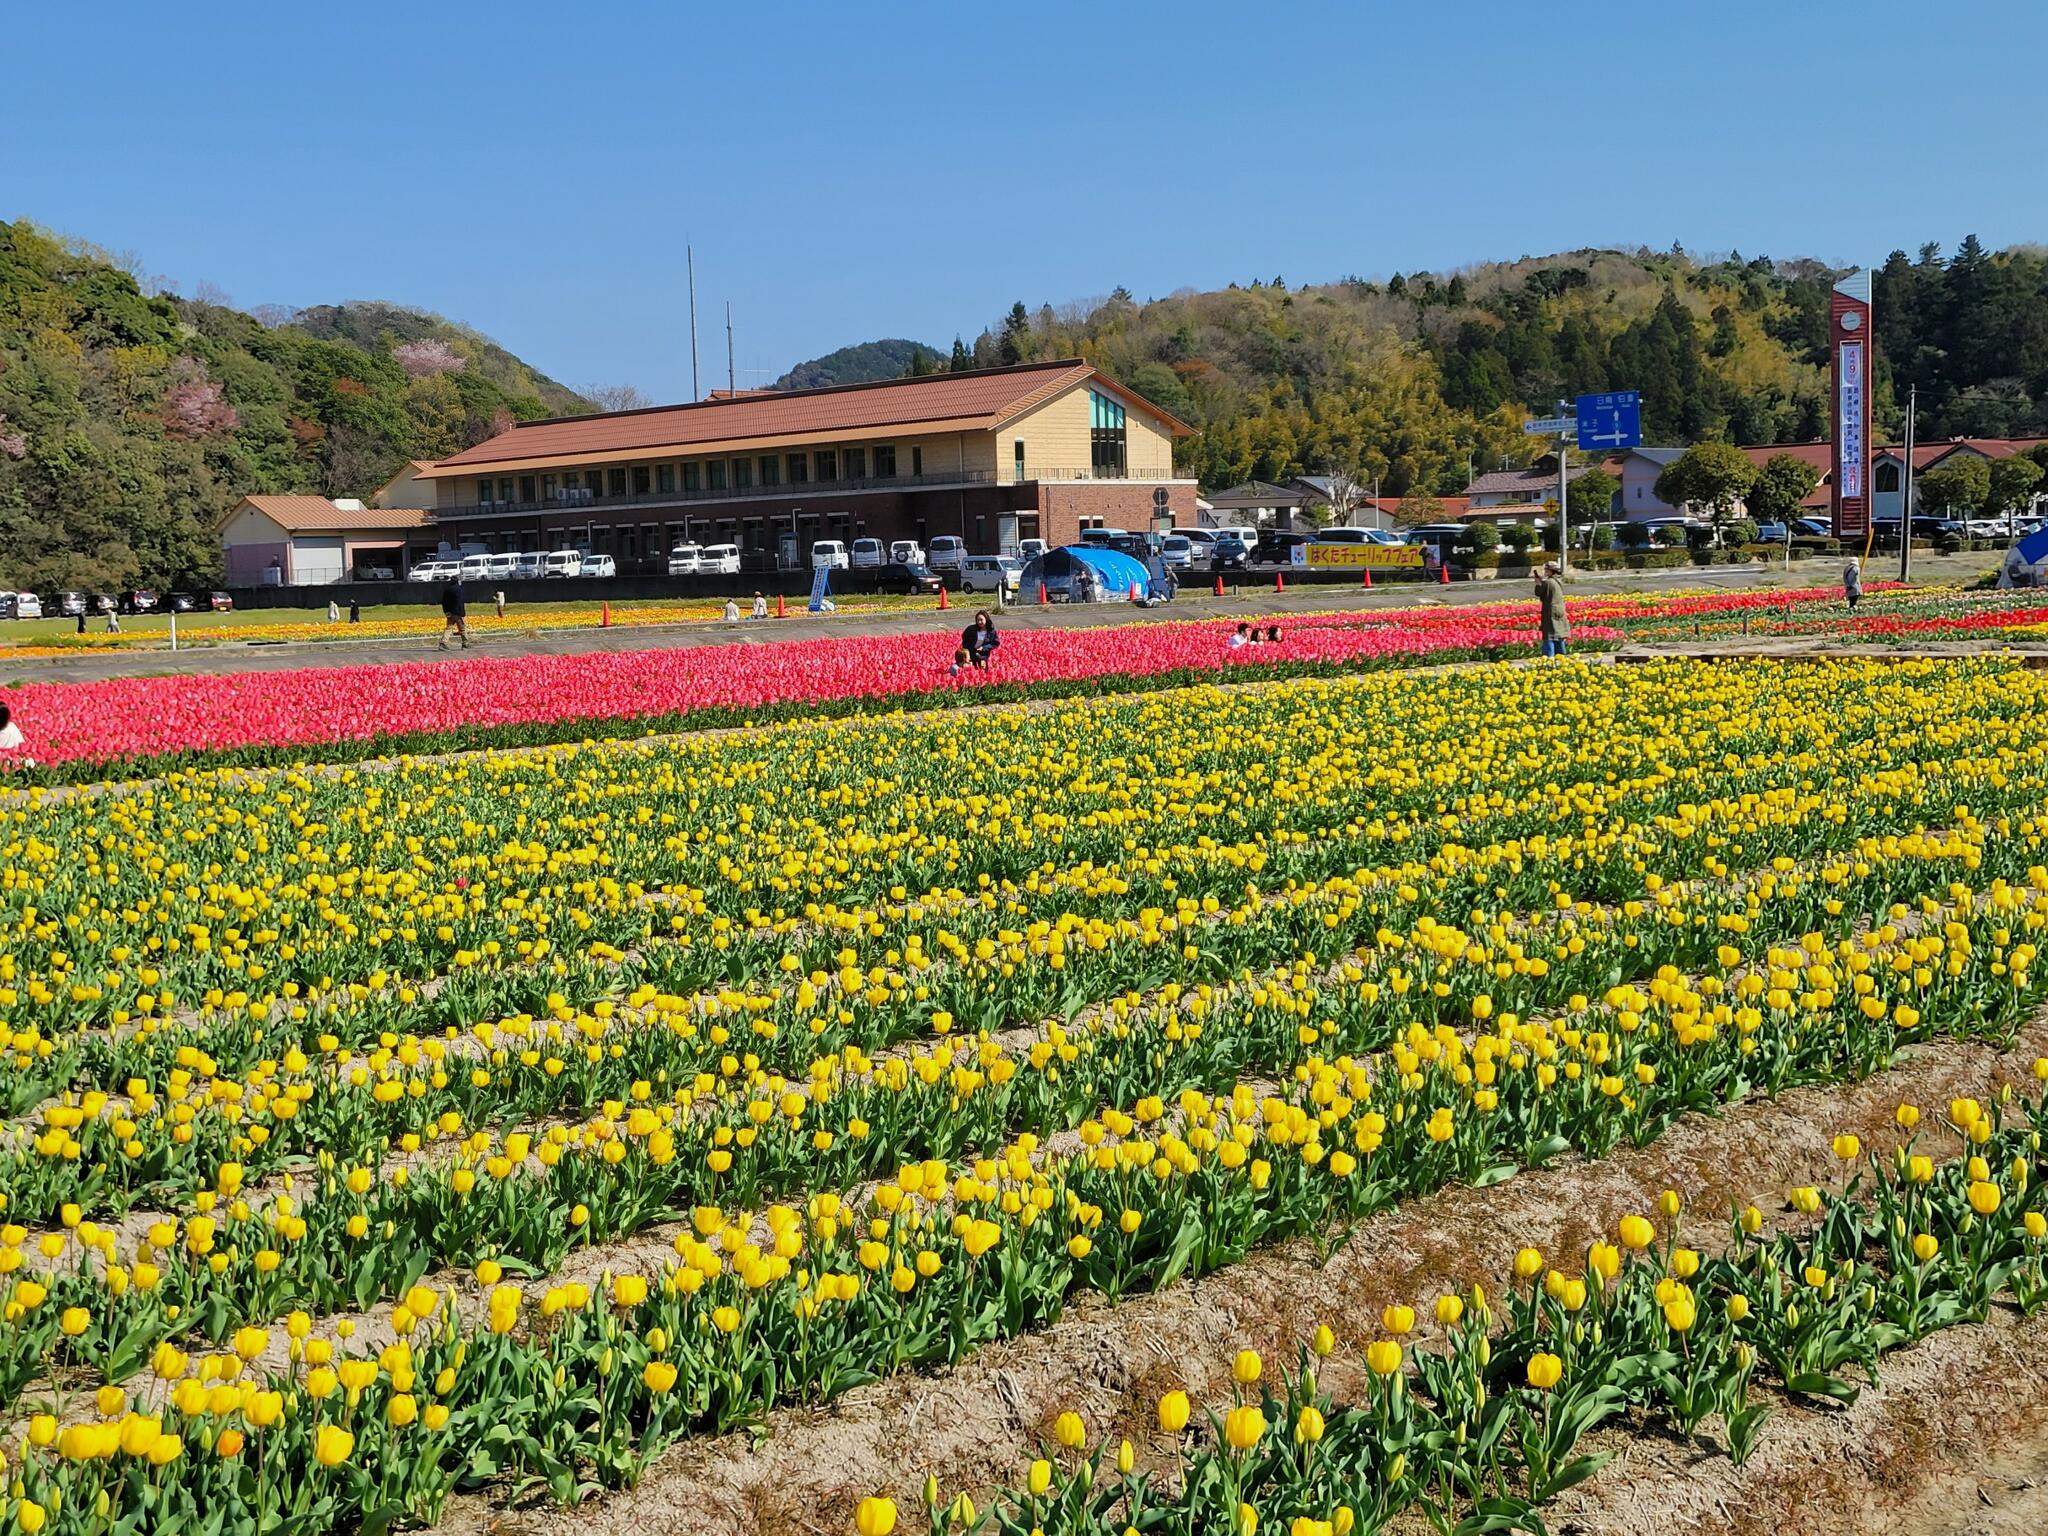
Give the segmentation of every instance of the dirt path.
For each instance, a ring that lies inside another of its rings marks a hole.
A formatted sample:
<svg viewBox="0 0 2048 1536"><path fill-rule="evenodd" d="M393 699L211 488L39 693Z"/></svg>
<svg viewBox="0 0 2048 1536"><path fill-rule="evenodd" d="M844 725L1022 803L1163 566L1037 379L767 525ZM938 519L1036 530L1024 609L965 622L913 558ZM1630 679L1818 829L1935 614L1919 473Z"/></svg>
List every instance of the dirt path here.
<svg viewBox="0 0 2048 1536"><path fill-rule="evenodd" d="M2048 1023L2037 1023L2015 1051L2002 1055L1984 1046L1928 1046L1890 1072L1862 1083L1737 1105L1718 1119L1690 1119L1650 1146L1515 1179L1485 1190L1449 1189L1364 1222L1326 1265L1299 1241L1262 1253L1195 1283L1113 1306L1085 1301L1049 1330L982 1350L951 1372L908 1374L854 1391L827 1408L778 1410L756 1433L692 1440L670 1451L637 1489L573 1510L506 1510L476 1498L450 1510L450 1531L515 1536L601 1531L618 1536L782 1536L844 1532L860 1495L881 1490L912 1501L928 1471L950 1489L1012 1482L1061 1409L1079 1409L1093 1435L1127 1436L1146 1453L1157 1395L1178 1385L1212 1400L1227 1394L1231 1358L1246 1345L1287 1361L1319 1322L1329 1322L1341 1340L1324 1378L1341 1396L1355 1384L1359 1346L1374 1335L1380 1307L1503 1277L1518 1246L1532 1243L1569 1264L1625 1214L1649 1210L1661 1189L1679 1189L1695 1217L1687 1239L1710 1246L1723 1232L1730 1205L1753 1200L1771 1210L1791 1185L1839 1181L1829 1138L1850 1130L1881 1156L1899 1139L1892 1116L1901 1099L1936 1106L1959 1094L1986 1095L2048 1047ZM1766 1446L1801 1417L1788 1412L1766 1430ZM1918 1395L1935 1413L1953 1387ZM1938 1340L1923 1348L1945 1351L1964 1347Z"/></svg>

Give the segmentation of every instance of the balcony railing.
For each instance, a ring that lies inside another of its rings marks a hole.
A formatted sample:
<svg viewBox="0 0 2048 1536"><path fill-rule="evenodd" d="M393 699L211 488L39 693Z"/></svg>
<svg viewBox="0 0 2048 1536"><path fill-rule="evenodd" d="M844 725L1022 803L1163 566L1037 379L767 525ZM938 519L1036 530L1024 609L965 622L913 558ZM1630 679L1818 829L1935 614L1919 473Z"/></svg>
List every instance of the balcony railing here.
<svg viewBox="0 0 2048 1536"><path fill-rule="evenodd" d="M578 488L533 501L493 501L439 506L436 519L528 516L772 500L880 491L928 490L1031 483L1038 481L1071 482L1136 479L1148 484L1174 479L1172 475L1129 474L1105 477L1085 468L1028 468L1021 481L1011 471L957 470L904 476L844 478L732 488L659 491L613 495Z"/></svg>
<svg viewBox="0 0 2048 1536"><path fill-rule="evenodd" d="M982 470L955 470L905 476L846 478L742 487L705 488L612 495L581 489L557 491L553 496L533 501L497 501L439 506L436 518L483 516L494 517L664 507L836 495L860 492L951 488L1001 483L997 476Z"/></svg>

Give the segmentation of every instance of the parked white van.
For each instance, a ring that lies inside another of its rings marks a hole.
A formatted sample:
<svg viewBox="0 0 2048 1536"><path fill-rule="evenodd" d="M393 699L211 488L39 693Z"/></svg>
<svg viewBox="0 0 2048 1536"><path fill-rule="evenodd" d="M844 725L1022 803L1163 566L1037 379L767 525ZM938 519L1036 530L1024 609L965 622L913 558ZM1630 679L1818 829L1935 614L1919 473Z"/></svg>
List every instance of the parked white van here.
<svg viewBox="0 0 2048 1536"><path fill-rule="evenodd" d="M508 578L515 575L519 558L518 554L513 552L500 552L489 556L488 573L491 578Z"/></svg>
<svg viewBox="0 0 2048 1536"><path fill-rule="evenodd" d="M889 562L907 565L926 565L925 552L915 540L898 540L891 543L889 550Z"/></svg>
<svg viewBox="0 0 2048 1536"><path fill-rule="evenodd" d="M700 569L703 552L701 545L693 543L685 543L672 549L668 558L668 574L672 576L697 573Z"/></svg>
<svg viewBox="0 0 2048 1536"><path fill-rule="evenodd" d="M883 543L877 538L863 537L854 540L851 545L850 562L852 568L861 569L878 568L885 563Z"/></svg>
<svg viewBox="0 0 2048 1536"><path fill-rule="evenodd" d="M1047 540L1033 537L1021 539L1018 544L1016 557L1020 563L1020 567L1045 554L1049 547Z"/></svg>
<svg viewBox="0 0 2048 1536"><path fill-rule="evenodd" d="M458 573L462 580L480 580L489 578L492 556L484 553L474 553L463 556L459 564Z"/></svg>
<svg viewBox="0 0 2048 1536"><path fill-rule="evenodd" d="M701 553L698 569L706 574L738 574L741 568L741 555L737 546L729 543L704 546Z"/></svg>
<svg viewBox="0 0 2048 1536"><path fill-rule="evenodd" d="M1003 589L1013 593L1019 589L1023 563L1012 556L967 556L962 567L961 584L964 590L993 592Z"/></svg>
<svg viewBox="0 0 2048 1536"><path fill-rule="evenodd" d="M512 574L518 579L533 579L541 577L544 573L544 554L530 551L517 554L514 558L515 563Z"/></svg>
<svg viewBox="0 0 2048 1536"><path fill-rule="evenodd" d="M546 554L543 564L543 575L547 577L574 577L582 574L583 558L580 552L575 550L557 550Z"/></svg>
<svg viewBox="0 0 2048 1536"><path fill-rule="evenodd" d="M958 574L968 556L964 540L957 536L943 535L934 538L930 541L928 558L926 563L934 572L949 571Z"/></svg>
<svg viewBox="0 0 2048 1536"><path fill-rule="evenodd" d="M848 569L850 564L850 558L843 542L836 540L819 540L811 545L811 568Z"/></svg>

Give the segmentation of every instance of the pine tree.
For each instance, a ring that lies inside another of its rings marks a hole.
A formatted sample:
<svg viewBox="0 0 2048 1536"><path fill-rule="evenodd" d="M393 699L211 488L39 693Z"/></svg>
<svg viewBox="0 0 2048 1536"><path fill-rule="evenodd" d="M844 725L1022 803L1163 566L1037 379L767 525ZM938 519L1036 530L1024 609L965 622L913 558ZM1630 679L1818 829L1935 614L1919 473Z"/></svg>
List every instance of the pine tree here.
<svg viewBox="0 0 2048 1536"><path fill-rule="evenodd" d="M974 360L972 354L964 343L960 334L955 335L948 365L949 371L956 372L968 371L974 367Z"/></svg>
<svg viewBox="0 0 2048 1536"><path fill-rule="evenodd" d="M1030 320L1028 312L1021 301L1015 302L1004 322L998 344L998 355L1000 363L1005 366L1013 366L1026 360L1030 339Z"/></svg>

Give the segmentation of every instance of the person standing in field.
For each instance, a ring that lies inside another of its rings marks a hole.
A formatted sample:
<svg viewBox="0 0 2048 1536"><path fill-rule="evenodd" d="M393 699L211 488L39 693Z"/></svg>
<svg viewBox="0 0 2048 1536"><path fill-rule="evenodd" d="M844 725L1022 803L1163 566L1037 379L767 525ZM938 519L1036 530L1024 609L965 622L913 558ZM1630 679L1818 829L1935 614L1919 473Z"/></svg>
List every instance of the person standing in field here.
<svg viewBox="0 0 2048 1536"><path fill-rule="evenodd" d="M494 592L495 611L498 618L502 619L505 615L507 603L505 594L501 588Z"/></svg>
<svg viewBox="0 0 2048 1536"><path fill-rule="evenodd" d="M441 605L444 616L444 627L437 649L446 650L451 633L458 637L464 650L468 647L466 619L466 598L461 581L457 579L448 582L443 588Z"/></svg>
<svg viewBox="0 0 2048 1536"><path fill-rule="evenodd" d="M1570 632L1565 596L1558 564L1552 561L1542 567L1534 589L1539 605L1539 629L1542 657L1551 658L1567 654Z"/></svg>
<svg viewBox="0 0 2048 1536"><path fill-rule="evenodd" d="M758 590L753 597L751 616L753 620L762 620L767 617L768 611L764 594Z"/></svg>
<svg viewBox="0 0 2048 1536"><path fill-rule="evenodd" d="M1843 568L1842 577L1842 585L1847 606L1852 613L1863 595L1859 558L1851 556Z"/></svg>

